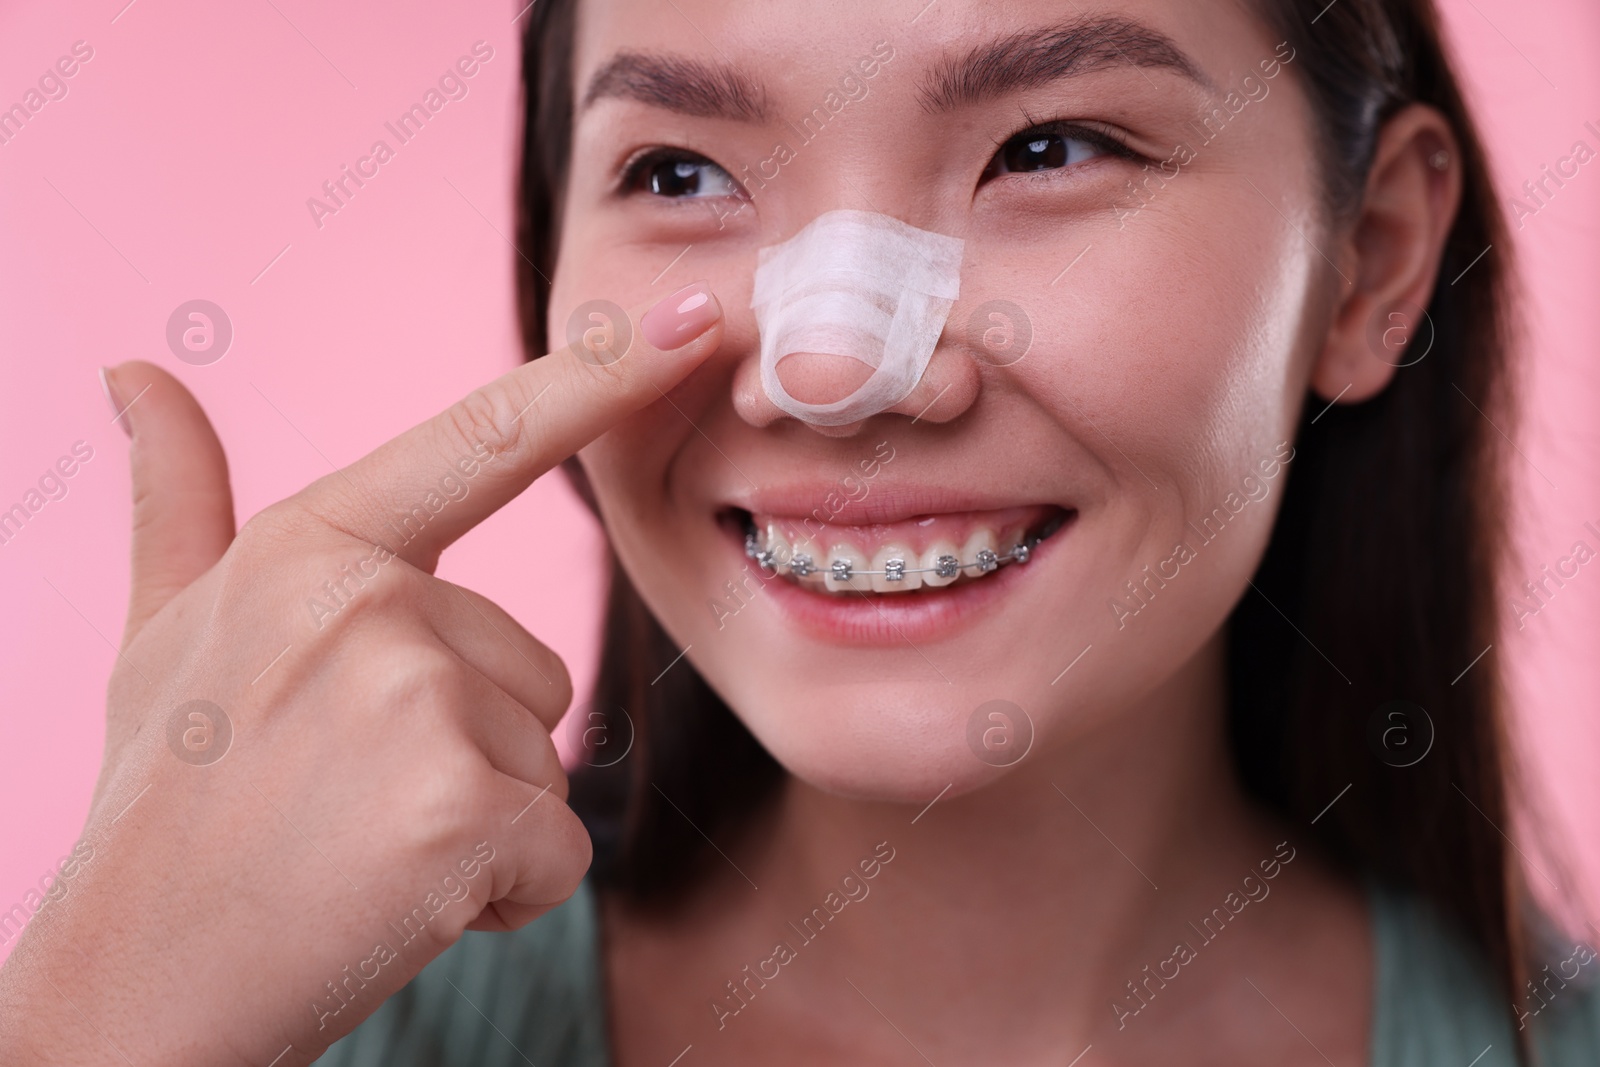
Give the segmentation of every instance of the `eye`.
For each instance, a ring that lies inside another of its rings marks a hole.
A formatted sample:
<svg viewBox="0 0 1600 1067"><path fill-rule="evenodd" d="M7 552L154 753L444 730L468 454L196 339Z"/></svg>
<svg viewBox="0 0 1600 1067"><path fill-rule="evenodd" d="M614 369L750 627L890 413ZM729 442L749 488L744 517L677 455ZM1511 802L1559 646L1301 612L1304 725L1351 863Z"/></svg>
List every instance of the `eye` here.
<svg viewBox="0 0 1600 1067"><path fill-rule="evenodd" d="M1050 123L1034 127L1014 135L1002 145L988 164L983 175L984 180L1007 174L1018 174L1061 169L1107 154L1131 159L1135 153L1111 137L1095 130L1056 123Z"/></svg>
<svg viewBox="0 0 1600 1067"><path fill-rule="evenodd" d="M626 166L622 184L625 192L639 192L670 199L697 199L743 195L740 186L722 167L702 156L675 149L654 149L639 155Z"/></svg>

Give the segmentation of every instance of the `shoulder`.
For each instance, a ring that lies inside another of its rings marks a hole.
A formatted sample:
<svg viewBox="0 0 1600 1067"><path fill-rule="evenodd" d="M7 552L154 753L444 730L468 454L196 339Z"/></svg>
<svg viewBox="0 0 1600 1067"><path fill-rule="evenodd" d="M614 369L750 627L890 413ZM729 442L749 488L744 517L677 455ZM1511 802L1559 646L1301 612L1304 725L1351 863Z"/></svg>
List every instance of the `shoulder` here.
<svg viewBox="0 0 1600 1067"><path fill-rule="evenodd" d="M504 933L468 932L354 1030L316 1061L318 1067L406 1067L423 1065L497 1067L530 1063L601 1067L608 1065L597 907L592 885L585 880L571 899L516 932Z"/></svg>
<svg viewBox="0 0 1600 1067"><path fill-rule="evenodd" d="M1372 1067L1430 1067L1447 1064L1492 1067L1514 1064L1518 1029L1529 1029L1543 1067L1600 1063L1600 962L1588 946L1571 946L1571 952L1541 954L1538 989L1527 989L1511 1004L1498 989L1486 960L1469 940L1444 922L1422 897L1374 885L1369 888L1376 959L1376 983L1372 1029Z"/></svg>
<svg viewBox="0 0 1600 1067"><path fill-rule="evenodd" d="M1567 942L1553 942L1539 961L1540 969L1530 977L1530 987L1519 1000L1517 1011L1520 1020L1533 1030L1545 1064L1562 1067L1567 1064L1600 1064L1600 959L1591 944Z"/></svg>

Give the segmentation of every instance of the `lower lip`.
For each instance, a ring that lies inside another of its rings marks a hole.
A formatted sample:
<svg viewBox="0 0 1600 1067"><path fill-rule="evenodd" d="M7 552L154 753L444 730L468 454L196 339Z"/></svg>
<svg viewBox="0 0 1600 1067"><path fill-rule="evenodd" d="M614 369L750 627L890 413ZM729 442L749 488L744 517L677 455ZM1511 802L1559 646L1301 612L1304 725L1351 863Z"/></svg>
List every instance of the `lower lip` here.
<svg viewBox="0 0 1600 1067"><path fill-rule="evenodd" d="M783 617L807 635L827 643L853 647L889 647L932 642L955 635L997 609L1000 601L1019 583L1039 579L1028 574L1053 555L1055 545L1075 523L1075 515L1047 539L1034 546L1028 562L1004 564L989 576L944 587L937 593L874 594L810 592L790 580L756 568ZM741 540L734 547L748 563Z"/></svg>

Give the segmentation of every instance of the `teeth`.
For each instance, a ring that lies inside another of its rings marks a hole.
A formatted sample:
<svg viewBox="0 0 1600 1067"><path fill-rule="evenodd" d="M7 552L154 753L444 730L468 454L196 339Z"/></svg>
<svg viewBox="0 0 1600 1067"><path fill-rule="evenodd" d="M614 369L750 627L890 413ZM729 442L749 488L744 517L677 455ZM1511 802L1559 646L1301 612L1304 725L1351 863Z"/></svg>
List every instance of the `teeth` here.
<svg viewBox="0 0 1600 1067"><path fill-rule="evenodd" d="M1005 529L998 541L998 553L1003 556L1012 551L1019 545L1025 545L1026 528L1020 525L1016 525ZM1028 549L1024 548L1024 561Z"/></svg>
<svg viewBox="0 0 1600 1067"><path fill-rule="evenodd" d="M774 522L767 525L766 534L766 548L770 555L771 569L786 570L793 557L795 549L778 524Z"/></svg>
<svg viewBox="0 0 1600 1067"><path fill-rule="evenodd" d="M975 580L1004 566L1027 563L1035 545L1060 528L1064 519L1057 515L1030 537L1026 526L1014 525L998 532L988 528L976 528L961 545L947 538L937 538L918 554L906 542L888 542L870 557L854 543L840 539L819 543L791 525L769 521L763 535L752 525L747 526L745 553L765 569L803 584L837 593L853 591L885 593L914 591L923 587L942 587L960 580Z"/></svg>
<svg viewBox="0 0 1600 1067"><path fill-rule="evenodd" d="M834 544L828 553L824 580L825 588L834 592L849 590L871 591L871 577L857 572L869 569L869 562L863 553L853 545L843 542Z"/></svg>
<svg viewBox="0 0 1600 1067"><path fill-rule="evenodd" d="M942 575L938 572L940 557L949 557L960 561L960 549L953 541L941 539L931 542L922 555L921 565L925 570L922 577L925 585L937 587L948 585L956 580L960 573L959 569L951 569L947 575Z"/></svg>
<svg viewBox="0 0 1600 1067"><path fill-rule="evenodd" d="M997 557L999 553L997 547L997 535L991 530L979 527L969 536L958 556L965 565L961 572L969 576L976 576L998 569Z"/></svg>
<svg viewBox="0 0 1600 1067"><path fill-rule="evenodd" d="M826 552L814 541L809 538L803 537L796 540L793 547L794 555L790 561L789 576L795 578L808 585L822 585L824 580L823 572L829 564Z"/></svg>
<svg viewBox="0 0 1600 1067"><path fill-rule="evenodd" d="M882 572L870 576L871 588L877 592L902 592L921 588L925 575L915 572L920 565L920 557L905 544L891 543L879 549L873 558L871 570ZM901 572L897 580L893 577L896 570ZM894 564L898 560L898 569Z"/></svg>

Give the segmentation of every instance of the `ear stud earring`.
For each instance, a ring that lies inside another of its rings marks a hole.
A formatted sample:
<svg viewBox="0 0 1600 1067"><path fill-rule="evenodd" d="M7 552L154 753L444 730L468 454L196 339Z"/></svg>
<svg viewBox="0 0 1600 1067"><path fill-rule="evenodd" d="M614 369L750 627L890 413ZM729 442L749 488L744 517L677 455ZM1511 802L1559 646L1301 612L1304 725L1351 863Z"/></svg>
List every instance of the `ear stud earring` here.
<svg viewBox="0 0 1600 1067"><path fill-rule="evenodd" d="M1450 156L1447 151L1442 149L1435 152L1428 160L1429 165L1436 170L1443 171L1449 168Z"/></svg>

